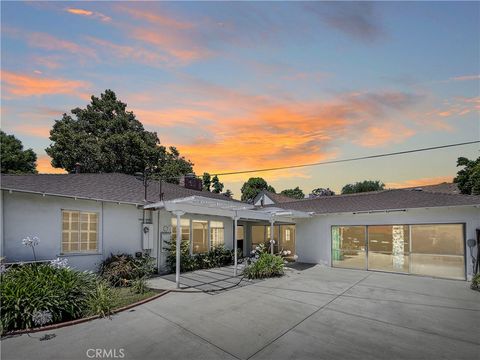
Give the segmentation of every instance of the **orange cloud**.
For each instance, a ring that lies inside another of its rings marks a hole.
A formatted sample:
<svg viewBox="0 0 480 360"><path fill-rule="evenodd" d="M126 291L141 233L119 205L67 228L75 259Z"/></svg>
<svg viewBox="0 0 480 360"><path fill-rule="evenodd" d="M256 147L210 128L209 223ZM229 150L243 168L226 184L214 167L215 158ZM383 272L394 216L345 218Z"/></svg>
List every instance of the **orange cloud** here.
<svg viewBox="0 0 480 360"><path fill-rule="evenodd" d="M44 138L48 138L50 134L50 131L51 127L49 126L38 126L26 124L22 124L14 127L14 131L23 134L31 136L41 137Z"/></svg>
<svg viewBox="0 0 480 360"><path fill-rule="evenodd" d="M99 12L95 12L88 10L77 8L68 8L64 11L70 12L69 13L82 16L98 18L102 21L109 21L112 19L111 18Z"/></svg>
<svg viewBox="0 0 480 360"><path fill-rule="evenodd" d="M463 76L459 76L450 78L449 80L454 81L465 81L478 80L480 79L480 75L465 75Z"/></svg>
<svg viewBox="0 0 480 360"><path fill-rule="evenodd" d="M7 71L2 71L1 74L2 82L5 86L4 90L8 96L22 97L27 96L37 96L59 94L65 94L80 95L79 90L87 88L88 86L87 82L64 79L55 79L33 76Z"/></svg>
<svg viewBox="0 0 480 360"><path fill-rule="evenodd" d="M211 118L215 115L208 111L182 108L171 108L173 109L153 110L132 109L138 119L145 125L152 125L158 127L190 126L197 126L202 120Z"/></svg>
<svg viewBox="0 0 480 360"><path fill-rule="evenodd" d="M47 155L40 155L42 156L38 156L37 163L37 170L39 173L56 174L60 174L65 173L67 172L63 169L57 168L52 167L51 162L51 158Z"/></svg>
<svg viewBox="0 0 480 360"><path fill-rule="evenodd" d="M359 138L355 142L365 147L373 147L386 145L396 143L400 143L407 139L415 134L415 131L401 124L380 124L373 126L369 127L363 132L361 132Z"/></svg>
<svg viewBox="0 0 480 360"><path fill-rule="evenodd" d="M20 34L26 38L27 42L30 46L40 48L45 50L54 51L64 51L78 56L90 58L97 59L97 56L93 49L80 45L71 41L60 39L49 34L39 32L29 33L24 34L15 30L15 33Z"/></svg>
<svg viewBox="0 0 480 360"><path fill-rule="evenodd" d="M180 21L170 16L166 16L165 14L160 14L152 10L144 10L137 8L126 6L117 6L116 9L127 13L133 17L137 19L144 20L152 23L158 26L162 26L167 28L171 28L179 30L191 29L195 25L192 23Z"/></svg>
<svg viewBox="0 0 480 360"><path fill-rule="evenodd" d="M399 188L418 187L430 185L434 185L446 182L450 184L453 180L453 176L440 176L436 177L429 177L414 179L407 180L400 182L390 182L386 183L386 188Z"/></svg>

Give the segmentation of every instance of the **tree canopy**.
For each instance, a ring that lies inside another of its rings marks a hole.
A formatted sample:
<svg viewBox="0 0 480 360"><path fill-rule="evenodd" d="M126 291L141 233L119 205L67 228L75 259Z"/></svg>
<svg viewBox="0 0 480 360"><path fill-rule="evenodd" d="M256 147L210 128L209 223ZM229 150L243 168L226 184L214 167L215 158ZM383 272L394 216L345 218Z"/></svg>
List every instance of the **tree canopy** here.
<svg viewBox="0 0 480 360"><path fill-rule="evenodd" d="M385 184L382 182L378 180L364 180L364 181L353 183L355 184L348 184L343 187L341 191L342 194L348 194L366 192L383 190L385 188Z"/></svg>
<svg viewBox="0 0 480 360"><path fill-rule="evenodd" d="M74 171L76 162L81 165L82 172L117 172L131 174L144 171L147 166L155 176L162 177L165 181L178 183L178 176L193 172L192 163L184 158L175 147L167 148L161 145L157 133L145 130L141 122L137 119L132 111L127 111L127 104L120 101L112 90L106 90L100 97L92 96L90 104L85 108L76 108L71 110L71 114L63 114L62 120L56 120L50 134L51 145L45 150L52 158L52 166L62 168L70 172Z"/></svg>
<svg viewBox="0 0 480 360"><path fill-rule="evenodd" d="M275 189L266 182L263 178L259 177L253 177L248 179L248 181L244 183L241 189L241 200L248 202L253 202L254 198L263 190L266 190L275 193Z"/></svg>
<svg viewBox="0 0 480 360"><path fill-rule="evenodd" d="M212 185L212 192L215 193L220 193L223 191L224 185L224 184L220 182L218 177L216 174L212 179L211 183Z"/></svg>
<svg viewBox="0 0 480 360"><path fill-rule="evenodd" d="M0 144L1 152L0 156L1 166L1 173L8 174L36 173L36 164L37 156L33 150L31 149L24 150L22 142L13 135L8 135L4 132L0 130Z"/></svg>
<svg viewBox="0 0 480 360"><path fill-rule="evenodd" d="M325 196L331 196L335 195L335 192L332 190L328 188L314 188L309 195L310 198L313 198Z"/></svg>
<svg viewBox="0 0 480 360"><path fill-rule="evenodd" d="M210 191L211 183L211 176L210 174L205 172L202 177L202 185L203 191Z"/></svg>
<svg viewBox="0 0 480 360"><path fill-rule="evenodd" d="M457 167L461 166L464 168L457 172L457 175L454 180L460 190L462 194L480 195L480 156L475 160L470 160L464 157L459 157L457 160Z"/></svg>
<svg viewBox="0 0 480 360"><path fill-rule="evenodd" d="M305 198L305 196L302 190L298 187L298 186L292 189L286 189L280 192L282 194L289 197L297 199L301 199Z"/></svg>

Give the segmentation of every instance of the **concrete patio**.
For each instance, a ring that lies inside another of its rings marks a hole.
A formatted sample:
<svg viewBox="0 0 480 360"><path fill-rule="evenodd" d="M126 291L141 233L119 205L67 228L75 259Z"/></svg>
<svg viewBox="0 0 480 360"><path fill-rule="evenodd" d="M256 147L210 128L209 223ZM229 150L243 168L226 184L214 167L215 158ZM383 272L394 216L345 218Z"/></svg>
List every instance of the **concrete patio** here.
<svg viewBox="0 0 480 360"><path fill-rule="evenodd" d="M102 319L61 329L3 339L1 345L1 359L88 359L87 350L92 349L123 350L126 359L387 359L477 359L480 352L480 293L470 290L468 282L372 272L337 269L314 266L288 270L286 277L254 282L225 291L205 293L172 292L163 297L108 319Z"/></svg>

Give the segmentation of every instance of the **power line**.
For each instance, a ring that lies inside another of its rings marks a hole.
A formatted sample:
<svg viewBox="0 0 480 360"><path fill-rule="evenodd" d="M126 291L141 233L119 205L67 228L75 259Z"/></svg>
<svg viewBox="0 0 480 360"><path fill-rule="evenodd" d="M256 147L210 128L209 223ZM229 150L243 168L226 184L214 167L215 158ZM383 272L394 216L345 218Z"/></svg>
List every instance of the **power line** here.
<svg viewBox="0 0 480 360"><path fill-rule="evenodd" d="M225 176L230 175L251 173L271 171L307 167L339 163L356 161L361 160L377 158L406 154L439 149L461 146L473 144L480 143L480 139L476 141L472 141L452 144L422 148L388 153L380 154L358 157L343 159L320 162L306 164L286 166L269 168L264 168L260 169L239 171L222 173L212 174L214 176Z"/></svg>

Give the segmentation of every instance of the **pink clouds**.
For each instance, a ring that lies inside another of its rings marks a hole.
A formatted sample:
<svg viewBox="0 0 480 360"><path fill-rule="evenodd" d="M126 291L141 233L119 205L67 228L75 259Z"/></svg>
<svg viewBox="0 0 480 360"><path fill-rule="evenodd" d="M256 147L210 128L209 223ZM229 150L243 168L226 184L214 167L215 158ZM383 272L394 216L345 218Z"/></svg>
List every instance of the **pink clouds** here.
<svg viewBox="0 0 480 360"><path fill-rule="evenodd" d="M17 97L36 96L60 94L68 94L80 96L84 96L83 91L89 87L89 84L83 81L72 80L60 78L48 78L37 76L32 76L15 72L3 71L1 72L3 85L4 83L6 96L12 97L13 96Z"/></svg>

